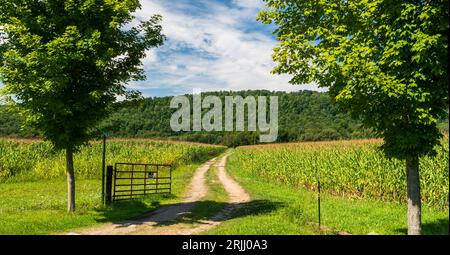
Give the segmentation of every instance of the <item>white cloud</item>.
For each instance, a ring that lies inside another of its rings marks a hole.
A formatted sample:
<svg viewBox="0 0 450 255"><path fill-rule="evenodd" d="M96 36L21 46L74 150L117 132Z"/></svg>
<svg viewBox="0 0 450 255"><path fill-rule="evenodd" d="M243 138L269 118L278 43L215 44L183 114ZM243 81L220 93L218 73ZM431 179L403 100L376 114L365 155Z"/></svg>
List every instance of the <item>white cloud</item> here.
<svg viewBox="0 0 450 255"><path fill-rule="evenodd" d="M260 9L264 8L264 2L261 0L233 0L232 2L238 6L241 7L252 9Z"/></svg>
<svg viewBox="0 0 450 255"><path fill-rule="evenodd" d="M146 56L142 61L142 62L144 66L148 66L156 63L158 60L156 49L151 49L146 51Z"/></svg>
<svg viewBox="0 0 450 255"><path fill-rule="evenodd" d="M234 90L261 89L290 91L302 89L316 89L316 85L311 85L299 87L288 84L289 77L285 75L274 75L270 73L274 65L271 57L273 48L277 43L275 39L258 28L254 29L256 16L259 10L264 7L262 1L256 0L233 0L234 8L221 3L213 1L199 1L204 7L180 1L169 1L159 0L155 1L141 0L142 8L136 14L137 18L141 20L147 19L153 14L157 13L163 16L163 32L168 38L164 46L150 52L143 62L145 70L149 72L149 79L144 82L137 83L130 85L136 88L143 89L161 86L168 87L173 87L173 91L189 92L195 87L205 91L212 90Z"/></svg>

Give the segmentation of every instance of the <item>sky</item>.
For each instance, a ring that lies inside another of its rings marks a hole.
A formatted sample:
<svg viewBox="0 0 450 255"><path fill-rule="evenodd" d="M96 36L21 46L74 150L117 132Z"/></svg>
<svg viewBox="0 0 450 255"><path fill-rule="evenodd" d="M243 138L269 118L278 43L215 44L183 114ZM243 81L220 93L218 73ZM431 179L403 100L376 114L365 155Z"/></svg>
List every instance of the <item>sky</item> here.
<svg viewBox="0 0 450 255"><path fill-rule="evenodd" d="M136 26L140 20L147 20L154 14L160 14L163 18L162 24L163 32L167 38L163 46L149 50L142 62L147 79L143 81L129 82L126 87L132 89L140 91L146 97L178 95L192 93L194 89L201 89L201 91L244 90L264 89L273 91L324 90L318 88L315 84L295 85L288 84L290 77L286 75L275 75L270 72L275 65L271 56L277 43L275 35L271 32L277 27L270 25L265 25L255 19L260 10L264 9L264 0L140 0L142 8L135 13L136 19L129 26Z"/></svg>
<svg viewBox="0 0 450 255"><path fill-rule="evenodd" d="M272 59L272 50L277 43L275 36L271 33L276 27L269 25L265 25L256 20L257 15L264 7L264 2L259 0L141 0L142 9L135 13L138 20L146 20L154 14L160 14L163 18L163 33L168 37L163 46L149 50L142 64L148 79L142 81L129 83L126 87L141 91L144 96L164 96L191 93L195 87L205 91L262 89L286 91L297 91L303 89L318 90L316 85L310 84L299 86L295 86L288 83L290 78L286 75L275 75L270 72L275 65Z"/></svg>

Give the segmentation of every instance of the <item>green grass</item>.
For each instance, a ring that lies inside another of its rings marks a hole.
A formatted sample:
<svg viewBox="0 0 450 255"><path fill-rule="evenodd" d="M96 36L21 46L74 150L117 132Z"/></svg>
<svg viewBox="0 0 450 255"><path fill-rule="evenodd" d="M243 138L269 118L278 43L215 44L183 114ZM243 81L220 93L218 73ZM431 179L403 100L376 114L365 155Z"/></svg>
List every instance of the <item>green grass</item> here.
<svg viewBox="0 0 450 255"><path fill-rule="evenodd" d="M37 140L20 140L0 139L0 183L22 182L33 181L50 180L58 178L65 179L65 151L54 151L50 143ZM106 150L106 165L112 165L117 162L135 162L158 163L184 165L201 162L205 159L211 158L223 152L226 147L220 146L212 146L203 144L176 142L157 141L145 139L112 139L107 141ZM99 141L92 141L89 145L81 147L79 151L74 155L74 164L76 177L82 179L101 179L102 145Z"/></svg>
<svg viewBox="0 0 450 255"><path fill-rule="evenodd" d="M239 168L252 173L257 178L263 178L268 181L274 181L296 187L306 187L311 190L315 190L318 172L320 173L322 186L327 190L340 196L368 198L391 202L404 203L406 195L406 184L405 161L386 158L379 149L383 140L350 140L346 141L275 144L252 146L247 146L236 148L234 156L230 159ZM439 209L448 209L449 193L449 151L448 138L444 138L440 147L436 146L437 153L435 157L423 156L420 160L420 177L422 204Z"/></svg>
<svg viewBox="0 0 450 255"><path fill-rule="evenodd" d="M252 196L253 201L247 204L241 209L235 212L231 219L224 222L214 229L203 234L327 234L336 234L341 231L353 234L367 234L373 232L379 234L406 234L407 218L407 210L406 205L369 199L353 199L338 197L328 194L322 194L322 222L323 228L319 230L317 222L317 194L303 188L295 188L289 185L272 182L257 177L250 171L241 170L231 159L226 168ZM440 210L424 207L422 212L423 222L423 234L449 234L449 210Z"/></svg>
<svg viewBox="0 0 450 255"><path fill-rule="evenodd" d="M173 195L153 195L137 200L114 203L111 207L107 208L100 205L101 180L77 180L76 187L76 197L77 206L75 214L67 214L66 209L66 182L60 179L31 182L5 183L0 185L0 234L40 234L63 233L77 228L96 225L111 222L115 222L135 217L154 209L161 205L180 201L185 188L199 164L192 164L176 168L173 173Z"/></svg>
<svg viewBox="0 0 450 255"><path fill-rule="evenodd" d="M192 213L190 218L194 221L204 220L208 219L213 216L220 212L227 204L228 198L228 194L223 187L219 180L217 176L218 168L212 165L206 175L206 184L208 187L208 192L206 196L193 208Z"/></svg>
<svg viewBox="0 0 450 255"><path fill-rule="evenodd" d="M0 234L41 234L64 233L78 228L119 221L135 217L143 214L165 204L180 202L185 189L197 167L209 158L223 152L223 147L210 150L205 147L195 149L193 145L181 146L165 145L160 143L141 141L124 142L116 141L109 146L110 153L121 159L142 161L157 160L174 160L180 163L173 173L173 195L165 195L149 196L138 200L116 203L111 207L107 208L100 206L100 195L101 183L98 177L98 144L85 149L78 157L83 174L79 175L76 182L77 210L73 215L66 212L66 182L61 173L54 169L61 167L59 160L64 155L52 154L47 157L47 145L41 142L22 145L17 142L0 142L0 152L8 152L8 155L0 155L0 171L4 171L3 181L0 185ZM317 198L315 193L305 188L297 188L291 183L275 178L268 178L251 167L252 158L242 162L241 147L230 158L226 168L252 196L253 200L232 214L231 218L205 234L335 234L341 231L357 234L366 234L372 232L380 234L406 234L407 218L407 209L405 204L394 202L386 202L367 197L351 199L347 197L333 196L326 186L322 195L322 224L326 227L319 229L317 225ZM212 167L207 174L208 195L194 207L192 214L186 216L180 220L195 224L216 214L227 205L228 196L216 176L217 167ZM449 234L449 210L424 206L423 213L423 234ZM39 169L47 165L52 167L48 176ZM265 162L265 168L275 164L274 162ZM146 151L154 153L147 157ZM158 148L164 153L156 153ZM17 154L21 150L25 155ZM137 154L130 158L132 152ZM21 146L15 151L15 146ZM55 163L49 159L56 159Z"/></svg>
<svg viewBox="0 0 450 255"><path fill-rule="evenodd" d="M186 185L190 180L194 171L200 164L224 151L225 147L191 143L157 141L144 139L116 139L108 140L106 149L107 161L108 165L120 162L170 163L176 166L173 175L172 195L153 195L138 200L115 203L109 209L100 205L101 201L101 162L102 148L101 143L94 141L87 146L82 147L75 155L74 161L76 177L76 211L73 215L66 212L67 190L65 175L65 157L63 151L54 151L49 143L37 140L22 140L0 139L0 234L42 234L66 232L72 229L110 222L115 222L135 217L152 210L163 204L174 203L180 201Z"/></svg>
<svg viewBox="0 0 450 255"><path fill-rule="evenodd" d="M212 165L206 174L206 184L208 188L207 195L200 200L196 202L191 212L188 212L181 217L164 223L163 225L169 225L181 223L192 225L189 227L195 227L201 224L201 221L208 220L213 216L217 214L227 205L228 197L228 193L224 189L217 176L218 168Z"/></svg>

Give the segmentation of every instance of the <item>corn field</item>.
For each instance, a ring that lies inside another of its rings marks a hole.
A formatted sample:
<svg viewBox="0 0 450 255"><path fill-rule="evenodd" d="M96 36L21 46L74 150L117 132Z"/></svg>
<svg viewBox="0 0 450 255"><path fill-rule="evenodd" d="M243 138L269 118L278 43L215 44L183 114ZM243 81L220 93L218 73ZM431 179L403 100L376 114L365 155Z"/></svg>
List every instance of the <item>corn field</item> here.
<svg viewBox="0 0 450 255"><path fill-rule="evenodd" d="M65 176L65 151L54 151L50 143L39 141L7 140L0 140L0 183L5 182L28 181L57 178ZM202 161L217 155L224 151L225 147L190 143L170 142L133 139L131 140L112 140L107 142L106 159L106 164L112 165L117 162L134 162L159 163L180 165ZM89 145L84 147L74 155L74 163L76 175L80 178L87 179L92 179L101 178L102 152L102 142L93 142Z"/></svg>
<svg viewBox="0 0 450 255"><path fill-rule="evenodd" d="M347 197L365 197L402 203L406 203L406 177L405 162L394 159L387 159L378 148L383 141L377 140L362 140L358 141L346 141L266 145L239 147L231 157L229 163L237 169L250 172L252 176L273 182L286 184L296 187L305 187L314 191L317 186L317 177L320 173L322 190L326 192ZM425 205L443 209L448 208L449 202L449 148L448 138L442 141L442 145L437 148L438 153L436 157L423 157L420 161L421 188L422 200Z"/></svg>

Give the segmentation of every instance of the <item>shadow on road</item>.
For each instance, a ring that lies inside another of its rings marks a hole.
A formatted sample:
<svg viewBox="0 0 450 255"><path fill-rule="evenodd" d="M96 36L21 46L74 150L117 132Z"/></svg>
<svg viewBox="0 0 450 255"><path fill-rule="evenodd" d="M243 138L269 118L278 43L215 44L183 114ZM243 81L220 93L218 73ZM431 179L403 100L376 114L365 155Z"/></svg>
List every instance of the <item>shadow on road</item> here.
<svg viewBox="0 0 450 255"><path fill-rule="evenodd" d="M96 220L97 222L108 223L115 223L127 221L129 219L131 220L139 218L147 214L156 210L161 206L159 201L164 200L171 199L177 196L169 194L165 194L163 195L158 195L148 196L144 198L140 199L124 201L117 202L113 203L110 207L97 209L99 216Z"/></svg>
<svg viewBox="0 0 450 255"><path fill-rule="evenodd" d="M241 203L232 203L212 201L207 200L205 201L199 201L194 203L192 212L186 212L180 215L175 220L157 222L156 226L166 226L180 223L193 224L205 224L205 221L222 221L236 218L266 214L283 207L285 205L280 202L275 202L267 200L257 200Z"/></svg>
<svg viewBox="0 0 450 255"><path fill-rule="evenodd" d="M126 207L141 208L148 211L148 205L138 200L136 201L129 201L118 203L114 209L103 212L103 219L98 220L104 222L110 222L118 224L117 228L124 228L133 225L139 225L151 223L156 227L161 226L168 226L181 223L192 224L205 224L205 221L221 221L253 215L259 215L269 213L285 205L280 202L274 202L267 200L255 200L243 203L232 203L212 201L201 201L186 203L179 203L159 206L157 209L146 214L142 214L138 217L132 219L116 221L119 215L126 213ZM158 202L154 201L154 206L158 207Z"/></svg>

